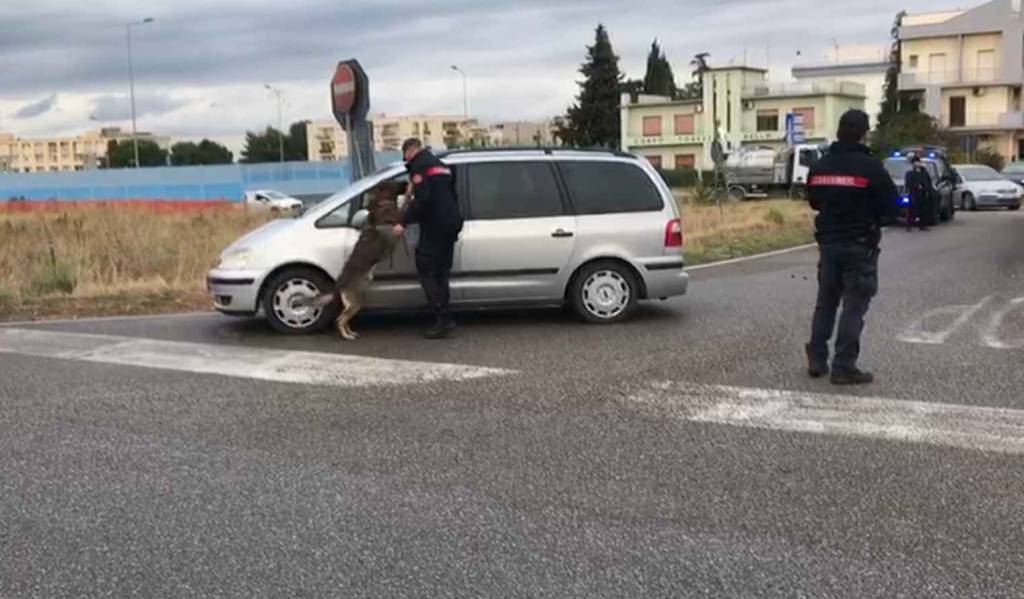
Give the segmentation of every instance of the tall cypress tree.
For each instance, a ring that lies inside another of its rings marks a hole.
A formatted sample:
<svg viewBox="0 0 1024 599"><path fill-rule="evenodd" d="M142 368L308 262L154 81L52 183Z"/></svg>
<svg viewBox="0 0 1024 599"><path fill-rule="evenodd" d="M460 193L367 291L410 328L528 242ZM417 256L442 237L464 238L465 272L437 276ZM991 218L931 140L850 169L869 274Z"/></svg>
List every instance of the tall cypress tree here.
<svg viewBox="0 0 1024 599"><path fill-rule="evenodd" d="M677 93L674 77L671 67L664 53L660 47L657 38L652 42L647 61L647 68L644 80L644 93L649 94L674 97Z"/></svg>
<svg viewBox="0 0 1024 599"><path fill-rule="evenodd" d="M581 87L575 103L569 107L565 119L558 123L558 136L567 145L581 147L593 146L618 148L620 141L619 96L623 77L618 66L618 57L614 54L608 34L602 24L597 26L594 46L587 46L587 60L581 66L579 71L585 78L577 84Z"/></svg>
<svg viewBox="0 0 1024 599"><path fill-rule="evenodd" d="M898 79L901 69L902 58L899 37L899 29L907 11L902 11L896 14L891 33L893 39L885 81L883 102L879 108L880 112L878 116L878 126L886 126L901 109L899 98Z"/></svg>

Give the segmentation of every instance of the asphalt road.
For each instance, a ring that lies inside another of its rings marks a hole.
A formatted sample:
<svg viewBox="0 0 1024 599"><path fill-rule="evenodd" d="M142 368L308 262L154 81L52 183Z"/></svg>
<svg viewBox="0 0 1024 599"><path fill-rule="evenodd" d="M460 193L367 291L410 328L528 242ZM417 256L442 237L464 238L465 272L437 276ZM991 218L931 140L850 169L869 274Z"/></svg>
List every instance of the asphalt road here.
<svg viewBox="0 0 1024 599"><path fill-rule="evenodd" d="M202 366L159 368L131 366L133 349L94 362L42 346L52 337L40 337L33 351L0 353L0 597L1021 597L1024 593L1024 462L1015 428L974 445L980 428L970 422L1016 422L1024 408L1024 299L1024 241L1024 214L960 213L955 223L925 234L888 231L883 245L880 294L870 312L861 362L880 379L869 388L849 390L805 378L801 357L816 285L814 249L694 272L689 296L644 307L633 321L612 327L583 326L556 311L464 314L457 339L433 343L417 338L421 317L373 316L356 323L364 338L347 345L331 335L283 338L258 321L203 315L0 327L0 346L10 329L67 333L68 345L96 342L84 333L143 339L162 352L160 341L209 344L259 370L259 350L332 353L369 358L355 363L366 378L315 385L200 372ZM730 392L722 385L819 415L798 423L761 411L769 425L757 427L716 403ZM414 380L391 386L375 358L476 367L482 376ZM956 411L931 438L917 429L933 404ZM698 413L680 388L694 387L709 401Z"/></svg>

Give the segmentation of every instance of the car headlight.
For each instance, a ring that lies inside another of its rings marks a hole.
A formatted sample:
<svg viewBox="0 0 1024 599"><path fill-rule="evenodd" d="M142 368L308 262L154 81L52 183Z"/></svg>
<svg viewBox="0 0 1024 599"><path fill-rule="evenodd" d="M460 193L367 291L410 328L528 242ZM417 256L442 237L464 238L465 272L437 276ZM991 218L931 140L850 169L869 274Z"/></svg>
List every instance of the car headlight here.
<svg viewBox="0 0 1024 599"><path fill-rule="evenodd" d="M229 249L222 253L218 262L218 268L229 269L241 269L245 268L252 253L251 249L247 248L238 248L236 249Z"/></svg>

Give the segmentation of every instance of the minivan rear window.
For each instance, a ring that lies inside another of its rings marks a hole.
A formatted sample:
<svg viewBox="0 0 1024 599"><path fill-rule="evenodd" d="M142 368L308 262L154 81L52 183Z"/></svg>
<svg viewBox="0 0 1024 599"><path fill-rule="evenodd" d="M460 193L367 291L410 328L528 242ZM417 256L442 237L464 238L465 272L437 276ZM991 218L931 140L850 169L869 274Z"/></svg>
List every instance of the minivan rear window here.
<svg viewBox="0 0 1024 599"><path fill-rule="evenodd" d="M560 161L559 164L577 214L600 214L651 211L661 210L665 204L657 188L644 171L638 166L624 162L592 161Z"/></svg>
<svg viewBox="0 0 1024 599"><path fill-rule="evenodd" d="M531 162L510 161L506 162L468 164L468 182L470 218L476 220L506 219L557 216L565 213L553 169L549 162Z"/></svg>

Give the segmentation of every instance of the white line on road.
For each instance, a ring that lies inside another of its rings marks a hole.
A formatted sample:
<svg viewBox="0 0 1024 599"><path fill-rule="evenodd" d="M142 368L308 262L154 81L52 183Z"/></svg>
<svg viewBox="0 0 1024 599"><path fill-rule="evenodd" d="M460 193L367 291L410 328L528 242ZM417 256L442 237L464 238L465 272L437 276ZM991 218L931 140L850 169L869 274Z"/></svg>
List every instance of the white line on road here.
<svg viewBox="0 0 1024 599"><path fill-rule="evenodd" d="M666 382L653 385L650 389L630 395L629 402L658 417L668 416L683 421L720 424L741 427L891 440L1024 455L1024 410L972 406L751 388Z"/></svg>
<svg viewBox="0 0 1024 599"><path fill-rule="evenodd" d="M279 350L101 335L6 328L0 330L0 353L5 353L191 372L281 382L344 387L398 385L444 381L459 381L514 373L509 370L467 365L396 360L328 353Z"/></svg>
<svg viewBox="0 0 1024 599"><path fill-rule="evenodd" d="M1024 297L1020 297L1012 300L1003 308L996 313L984 330L982 334L983 341L990 347L998 349L1013 349L1024 348L1024 338L1019 338L1011 340L1004 339L1001 334L1006 316L1014 310L1024 307Z"/></svg>
<svg viewBox="0 0 1024 599"><path fill-rule="evenodd" d="M949 336L965 324L993 298L989 295L976 304L970 305L956 305L937 308L927 312L904 331L897 336L898 340L909 343L932 344L943 344ZM951 317L955 315L956 317L944 330L932 331L926 329L926 324L933 322L941 317Z"/></svg>
<svg viewBox="0 0 1024 599"><path fill-rule="evenodd" d="M811 248L816 247L817 243L812 243L783 249L743 257L686 267L685 271L694 271L735 264L756 260L782 255Z"/></svg>

